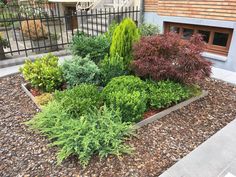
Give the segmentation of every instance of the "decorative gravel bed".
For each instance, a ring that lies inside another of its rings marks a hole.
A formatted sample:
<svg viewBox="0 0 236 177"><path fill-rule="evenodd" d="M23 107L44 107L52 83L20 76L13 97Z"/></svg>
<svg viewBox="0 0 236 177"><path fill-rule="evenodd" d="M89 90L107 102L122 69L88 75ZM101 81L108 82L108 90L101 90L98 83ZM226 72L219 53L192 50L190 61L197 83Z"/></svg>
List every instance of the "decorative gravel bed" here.
<svg viewBox="0 0 236 177"><path fill-rule="evenodd" d="M62 165L56 165L56 148L48 148L49 140L38 133L30 130L22 123L32 118L37 111L36 107L22 90L20 84L24 82L20 75L14 75L0 79L0 176L79 176L83 177L87 176L116 177L114 176L140 177L157 176L195 148L236 117L236 87L231 86L219 81L207 80L201 86L210 93L207 96L187 106L164 117L157 122L147 125L137 131L138 136L129 140L129 144L135 147L134 155L127 155L120 157L120 159L111 156L100 161L95 157L85 169L82 169L76 158L72 157L62 163Z"/></svg>

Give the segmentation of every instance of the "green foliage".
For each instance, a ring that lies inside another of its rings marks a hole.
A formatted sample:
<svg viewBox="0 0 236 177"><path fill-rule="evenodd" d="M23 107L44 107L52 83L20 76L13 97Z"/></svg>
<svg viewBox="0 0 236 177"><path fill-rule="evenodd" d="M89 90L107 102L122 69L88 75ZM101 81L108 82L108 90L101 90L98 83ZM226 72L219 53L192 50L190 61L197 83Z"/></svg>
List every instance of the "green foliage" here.
<svg viewBox="0 0 236 177"><path fill-rule="evenodd" d="M124 59L124 63L126 67L128 67L132 58L132 46L134 42L138 41L138 40L140 37L138 27L137 29L136 25L131 19L127 18L126 18L117 26L112 37L112 43L110 49L110 54L111 56L115 56L117 52L121 57L125 58Z"/></svg>
<svg viewBox="0 0 236 177"><path fill-rule="evenodd" d="M115 106L114 107L114 108L120 110L122 117L122 121L127 122L137 122L141 120L144 112L145 112L147 103L147 94L146 96L145 92L135 91L129 91L128 88L126 89L114 92L112 92L105 97L106 104Z"/></svg>
<svg viewBox="0 0 236 177"><path fill-rule="evenodd" d="M48 92L52 92L57 89L59 89L62 84L63 81L62 76L62 72L59 66L58 65L58 57L55 56L51 54L49 54L42 57L43 58L38 58L33 62L30 60L26 60L25 64L20 69L21 72L26 80L30 83L33 88L36 88L42 91Z"/></svg>
<svg viewBox="0 0 236 177"><path fill-rule="evenodd" d="M86 57L89 53L91 58L95 63L97 63L105 57L109 52L109 50L110 44L108 40L104 35L94 36L95 37L88 36L80 32L78 32L73 38L72 42L71 47L70 46L73 55L77 55L82 57Z"/></svg>
<svg viewBox="0 0 236 177"><path fill-rule="evenodd" d="M148 90L150 103L151 107L158 108L162 108L170 106L177 103L190 97L192 92L191 92L190 88L179 83L178 83L168 80L165 81L161 81L157 82L151 81L148 82Z"/></svg>
<svg viewBox="0 0 236 177"><path fill-rule="evenodd" d="M62 68L63 76L68 86L71 87L75 86L79 84L84 83L97 84L99 80L100 72L100 71L97 65L90 59L89 55L83 58L79 56L75 56L71 59L73 60L66 61L63 63Z"/></svg>
<svg viewBox="0 0 236 177"><path fill-rule="evenodd" d="M77 155L80 161L83 166L87 165L92 156L98 154L100 158L106 157L110 154L119 156L123 153L131 153L132 148L124 144L124 141L126 137L132 134L133 130L130 124L126 123L122 123L119 111L111 108L103 107L98 110L96 109L89 113L82 116L77 119L71 119L58 102L53 101L48 104L43 110L43 111L37 114L32 120L27 123L29 125L33 128L39 130L50 138L55 141L51 144L59 147L59 151L57 155L58 162L59 164L65 159L71 155Z"/></svg>
<svg viewBox="0 0 236 177"><path fill-rule="evenodd" d="M2 9L5 5L4 1L2 0L0 0L0 6Z"/></svg>
<svg viewBox="0 0 236 177"><path fill-rule="evenodd" d="M35 100L37 104L41 106L45 106L47 104L49 104L47 103L53 100L53 95L49 93L43 93L42 95L36 96L35 95Z"/></svg>
<svg viewBox="0 0 236 177"><path fill-rule="evenodd" d="M117 26L118 26L118 22L117 24L114 20L109 26L108 31L104 34L106 38L107 38L110 43L112 42L112 37Z"/></svg>
<svg viewBox="0 0 236 177"><path fill-rule="evenodd" d="M139 77L135 77L135 76L130 75L128 76L122 76L114 78L109 82L103 90L102 93L104 95L108 95L109 93L118 91L122 90L127 89L132 92L134 91L138 91L145 92L146 88L145 82L140 79Z"/></svg>
<svg viewBox="0 0 236 177"><path fill-rule="evenodd" d="M141 36L150 36L155 35L159 33L160 33L159 27L155 25L151 24L143 23L139 28Z"/></svg>
<svg viewBox="0 0 236 177"><path fill-rule="evenodd" d="M142 116L146 109L147 101L146 87L144 82L140 79L138 77L132 76L121 76L112 79L103 90L102 92L102 96L107 105L113 105L114 107L115 108L120 110L122 115L122 120L126 122L135 122L139 121L142 117Z"/></svg>
<svg viewBox="0 0 236 177"><path fill-rule="evenodd" d="M82 114L86 114L88 111L94 107L97 107L99 103L99 100L100 96L98 88L96 86L88 84L81 84L73 88L59 92L60 91L55 92L54 97L54 99L62 104L64 110L68 113L73 117L78 117L82 115Z"/></svg>
<svg viewBox="0 0 236 177"><path fill-rule="evenodd" d="M106 56L101 62L100 64L101 76L102 82L105 86L112 78L120 76L127 74L127 72L124 65L123 58L116 54L115 56L111 57Z"/></svg>

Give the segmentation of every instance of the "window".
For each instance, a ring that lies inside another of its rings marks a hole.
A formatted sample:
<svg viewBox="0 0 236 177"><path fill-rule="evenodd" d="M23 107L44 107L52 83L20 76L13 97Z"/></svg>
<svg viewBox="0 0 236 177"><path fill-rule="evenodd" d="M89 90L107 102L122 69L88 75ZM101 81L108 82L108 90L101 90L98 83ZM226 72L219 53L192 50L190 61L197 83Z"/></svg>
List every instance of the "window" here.
<svg viewBox="0 0 236 177"><path fill-rule="evenodd" d="M180 32L180 28L179 27L171 26L170 29L171 32L179 33Z"/></svg>
<svg viewBox="0 0 236 177"><path fill-rule="evenodd" d="M230 34L224 33L215 32L213 41L213 45L223 46L226 47L229 35Z"/></svg>
<svg viewBox="0 0 236 177"><path fill-rule="evenodd" d="M206 43L208 43L210 38L210 31L198 30L198 33L202 35L203 39Z"/></svg>
<svg viewBox="0 0 236 177"><path fill-rule="evenodd" d="M183 33L182 38L185 39L190 39L193 34L194 34L194 30L192 29L183 28Z"/></svg>
<svg viewBox="0 0 236 177"><path fill-rule="evenodd" d="M229 49L233 31L232 29L223 28L211 27L207 26L193 25L177 23L172 23L166 22L165 25L165 32L175 32L179 34L183 39L188 40L194 34L198 33L202 35L203 39L206 43L207 44L206 51L209 52L227 56L228 54Z"/></svg>

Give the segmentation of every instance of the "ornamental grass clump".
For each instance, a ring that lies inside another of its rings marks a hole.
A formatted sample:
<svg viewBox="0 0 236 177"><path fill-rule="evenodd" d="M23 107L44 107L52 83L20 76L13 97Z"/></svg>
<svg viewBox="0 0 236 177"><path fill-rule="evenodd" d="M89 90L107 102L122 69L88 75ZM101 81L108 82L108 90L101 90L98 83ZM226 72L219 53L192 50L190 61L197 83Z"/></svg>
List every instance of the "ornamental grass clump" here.
<svg viewBox="0 0 236 177"><path fill-rule="evenodd" d="M39 20L29 20L27 21L22 21L22 31L24 35L24 36L28 37L32 40L36 40L47 39L49 34L47 30L47 27Z"/></svg>
<svg viewBox="0 0 236 177"><path fill-rule="evenodd" d="M150 78L157 81L162 80L168 79L187 84L192 84L197 83L205 78L210 76L211 72L211 63L203 58L201 54L203 51L205 45L200 35L195 35L189 40L183 40L178 34L172 33L166 33L166 34L147 37L144 37L138 42L134 45L134 59L132 63L132 68L135 74L143 78Z"/></svg>
<svg viewBox="0 0 236 177"><path fill-rule="evenodd" d="M132 19L126 18L115 28L112 38L112 43L110 49L110 55L114 57L117 53L120 57L123 57L124 59L124 63L126 67L127 68L128 68L132 59L132 45L139 40L140 36L138 28L137 29L136 25Z"/></svg>
<svg viewBox="0 0 236 177"><path fill-rule="evenodd" d="M53 141L51 145L59 148L57 155L57 159L58 165L65 159L72 155L77 156L80 162L83 166L87 165L92 156L97 155L101 158L107 157L109 155L114 155L119 156L125 153L130 154L133 149L129 146L124 143L127 137L133 134L133 129L131 124L122 122L119 110L115 110L111 108L104 106L99 109L95 109L75 119L70 116L59 102L55 101L49 103L46 107L31 120L27 124L32 128L38 130L49 138Z"/></svg>

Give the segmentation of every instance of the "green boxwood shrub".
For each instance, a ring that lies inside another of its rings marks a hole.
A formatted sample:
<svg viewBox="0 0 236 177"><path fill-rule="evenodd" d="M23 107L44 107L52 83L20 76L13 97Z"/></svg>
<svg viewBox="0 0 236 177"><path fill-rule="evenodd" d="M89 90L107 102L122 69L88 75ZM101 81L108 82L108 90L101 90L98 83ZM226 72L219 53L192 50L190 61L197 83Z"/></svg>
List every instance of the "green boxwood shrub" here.
<svg viewBox="0 0 236 177"><path fill-rule="evenodd" d="M83 166L87 165L89 161L93 155L99 155L100 158L106 157L110 154L119 156L123 153L132 153L132 148L124 143L125 138L133 134L132 126L128 123L123 123L121 120L120 112L111 108L108 108L105 106L99 109L94 109L93 111L86 114L75 119L71 118L68 114L63 108L59 102L53 101L48 104L47 106L30 121L27 123L31 128L40 130L43 134L48 136L53 141L52 145L59 147L59 151L57 155L58 163L59 164L65 159L71 155L79 156L78 157L80 161Z"/></svg>
<svg viewBox="0 0 236 177"><path fill-rule="evenodd" d="M106 86L103 90L102 93L104 95L108 95L110 93L123 90L123 89L127 89L131 92L136 91L145 92L146 88L146 85L144 81L143 81L138 77L130 75L126 76L122 76L113 78Z"/></svg>
<svg viewBox="0 0 236 177"><path fill-rule="evenodd" d="M72 59L72 60L65 61L62 66L62 68L63 76L68 86L71 87L75 86L79 84L84 83L96 84L99 82L100 72L100 71L97 65L90 59L89 55L83 58L79 56L74 56Z"/></svg>
<svg viewBox="0 0 236 177"><path fill-rule="evenodd" d="M127 68L130 64L130 62L132 59L132 47L134 42L138 41L140 37L138 27L137 29L136 25L132 19L126 18L119 24L114 31L112 38L112 43L110 49L110 54L111 56L115 56L118 52L119 56L120 56L124 58L124 63Z"/></svg>
<svg viewBox="0 0 236 177"><path fill-rule="evenodd" d="M86 57L89 53L91 58L95 63L97 63L101 60L109 53L110 43L108 39L103 35L95 36L89 36L84 34L80 32L78 32L73 38L72 43L70 47L73 55L81 56L82 57Z"/></svg>
<svg viewBox="0 0 236 177"><path fill-rule="evenodd" d="M111 57L106 56L101 62L99 68L100 66L101 74L101 78L103 85L106 85L112 78L120 76L127 74L127 70L126 72L124 65L123 58L116 54L115 56Z"/></svg>
<svg viewBox="0 0 236 177"><path fill-rule="evenodd" d="M73 117L78 117L88 112L88 110L93 109L91 108L96 107L99 105L100 95L98 88L94 85L86 84L81 84L73 88L59 92L60 91L55 92L54 97L54 99L62 104L64 110L68 113Z"/></svg>
<svg viewBox="0 0 236 177"><path fill-rule="evenodd" d="M20 69L20 70L24 77L26 81L28 81L31 85L33 87L45 92L52 92L57 89L60 89L61 86L63 81L61 68L58 65L58 57L55 56L51 54L49 54L42 57L43 58L38 58L33 62L30 60L26 60L24 65Z"/></svg>
<svg viewBox="0 0 236 177"><path fill-rule="evenodd" d="M133 76L122 76L114 78L113 78L102 91L102 96L106 104L111 105L113 105L115 109L119 109L121 112L122 116L122 120L128 122L135 122L139 121L142 117L142 116L146 109L147 102L146 87L145 82L143 82L140 78Z"/></svg>
<svg viewBox="0 0 236 177"><path fill-rule="evenodd" d="M145 92L135 91L131 91L127 88L119 91L109 93L111 94L106 95L105 100L106 104L114 106L114 108L120 110L122 118L122 121L127 122L137 122L141 120L144 112L145 112L147 103L147 96Z"/></svg>
<svg viewBox="0 0 236 177"><path fill-rule="evenodd" d="M170 106L186 99L192 96L190 88L179 83L168 80L164 81L158 81L160 82L149 81L147 85L148 85L149 100L151 107L156 108L164 108Z"/></svg>

